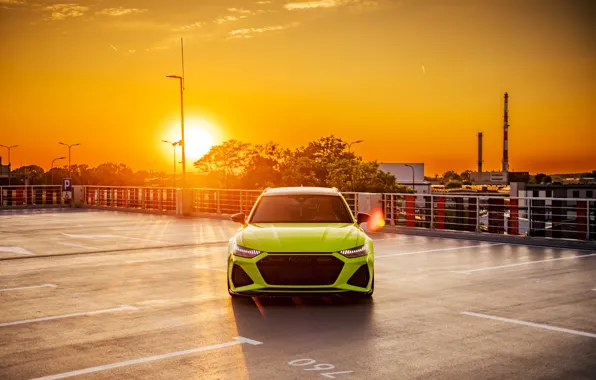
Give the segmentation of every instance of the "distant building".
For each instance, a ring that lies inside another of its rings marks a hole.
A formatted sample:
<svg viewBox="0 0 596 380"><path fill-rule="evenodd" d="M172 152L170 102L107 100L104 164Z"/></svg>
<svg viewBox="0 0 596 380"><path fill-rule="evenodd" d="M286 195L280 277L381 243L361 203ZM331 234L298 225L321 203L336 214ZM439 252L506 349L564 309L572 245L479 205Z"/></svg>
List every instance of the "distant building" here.
<svg viewBox="0 0 596 380"><path fill-rule="evenodd" d="M576 218L576 213L573 209L576 205L575 199L596 199L596 183L592 184L563 184L559 183L545 184L531 184L516 182L510 183L510 197L515 198L541 198L535 202L543 202L543 206L547 209L546 213L548 218L552 212L553 203L558 202L562 204L558 206L555 205L555 209L562 207L565 209L566 218L571 219ZM524 218L527 217L526 209L531 200L527 199L519 199L520 217ZM560 201L549 200L549 198L566 198L570 200Z"/></svg>
<svg viewBox="0 0 596 380"><path fill-rule="evenodd" d="M554 198L565 198L596 199L596 183L592 184L560 184L556 183L546 184L531 184L515 182L512 182L510 186L511 190L510 193L512 197Z"/></svg>
<svg viewBox="0 0 596 380"><path fill-rule="evenodd" d="M3 165L2 162L2 158L0 155L0 185L7 185L8 183L8 179L10 171L10 165Z"/></svg>
<svg viewBox="0 0 596 380"><path fill-rule="evenodd" d="M424 180L424 163L379 163L379 169L383 171L395 175L397 184L406 186L413 189L419 194L431 194L431 184Z"/></svg>
<svg viewBox="0 0 596 380"><path fill-rule="evenodd" d="M474 172L470 173L470 179L472 183L477 184L508 184L508 172L482 172Z"/></svg>

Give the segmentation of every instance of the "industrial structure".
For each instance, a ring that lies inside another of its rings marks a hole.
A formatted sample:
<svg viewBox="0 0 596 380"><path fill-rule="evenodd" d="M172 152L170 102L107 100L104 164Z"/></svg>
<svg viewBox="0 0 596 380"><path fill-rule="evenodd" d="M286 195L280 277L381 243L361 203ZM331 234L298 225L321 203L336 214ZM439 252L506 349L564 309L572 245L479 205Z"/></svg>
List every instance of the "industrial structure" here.
<svg viewBox="0 0 596 380"><path fill-rule="evenodd" d="M504 95L504 133L503 148L503 152L502 171L505 173L509 172L508 148L508 126L509 128L508 119L508 94L507 91Z"/></svg>
<svg viewBox="0 0 596 380"><path fill-rule="evenodd" d="M500 171L483 172L483 132L478 132L478 171L470 174L471 181L475 184L507 184L509 181L509 160L508 149L509 151L508 134L509 121L508 112L508 94L507 91L504 95L504 106L503 135L503 147L502 170Z"/></svg>
<svg viewBox="0 0 596 380"><path fill-rule="evenodd" d="M483 155L483 148L482 144L483 134L484 133L480 132L478 134L478 173L482 173Z"/></svg>

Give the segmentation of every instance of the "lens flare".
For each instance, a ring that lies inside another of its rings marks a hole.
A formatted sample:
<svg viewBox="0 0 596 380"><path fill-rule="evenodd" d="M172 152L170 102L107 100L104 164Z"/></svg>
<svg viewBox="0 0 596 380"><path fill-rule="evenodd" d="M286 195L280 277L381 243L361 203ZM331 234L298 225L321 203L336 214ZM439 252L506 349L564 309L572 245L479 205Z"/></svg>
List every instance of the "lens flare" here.
<svg viewBox="0 0 596 380"><path fill-rule="evenodd" d="M381 228L385 226L385 221L383 213L384 212L380 209L376 209L371 212L370 217L368 224L368 229L372 231L377 231L381 229Z"/></svg>

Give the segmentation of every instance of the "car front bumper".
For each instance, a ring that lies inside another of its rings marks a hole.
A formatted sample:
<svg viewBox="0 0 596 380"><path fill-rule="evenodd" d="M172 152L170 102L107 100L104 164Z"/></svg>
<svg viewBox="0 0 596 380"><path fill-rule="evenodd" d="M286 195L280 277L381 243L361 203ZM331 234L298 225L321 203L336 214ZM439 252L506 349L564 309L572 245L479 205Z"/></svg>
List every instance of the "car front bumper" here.
<svg viewBox="0 0 596 380"><path fill-rule="evenodd" d="M242 295L321 295L343 293L370 293L372 288L374 271L374 263L373 254L354 258L348 258L338 253L263 253L254 258L244 258L230 254L228 261L228 282L231 293Z"/></svg>

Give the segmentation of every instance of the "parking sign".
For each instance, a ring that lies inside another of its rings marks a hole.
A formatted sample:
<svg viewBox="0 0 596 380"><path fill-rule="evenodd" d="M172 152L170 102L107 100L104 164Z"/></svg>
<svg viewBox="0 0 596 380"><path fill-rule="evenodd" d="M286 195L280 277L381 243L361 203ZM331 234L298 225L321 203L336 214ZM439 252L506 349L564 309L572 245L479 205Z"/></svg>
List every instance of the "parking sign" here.
<svg viewBox="0 0 596 380"><path fill-rule="evenodd" d="M62 191L64 192L68 192L72 191L72 178L63 178L62 187Z"/></svg>

